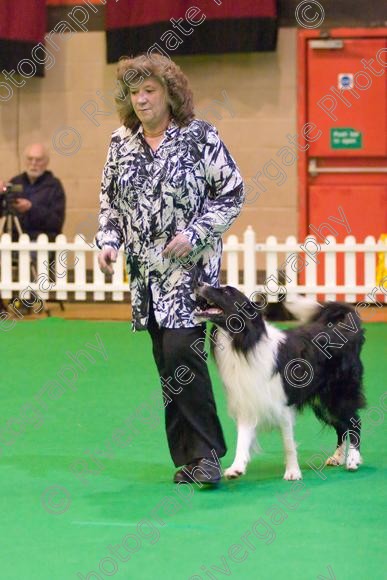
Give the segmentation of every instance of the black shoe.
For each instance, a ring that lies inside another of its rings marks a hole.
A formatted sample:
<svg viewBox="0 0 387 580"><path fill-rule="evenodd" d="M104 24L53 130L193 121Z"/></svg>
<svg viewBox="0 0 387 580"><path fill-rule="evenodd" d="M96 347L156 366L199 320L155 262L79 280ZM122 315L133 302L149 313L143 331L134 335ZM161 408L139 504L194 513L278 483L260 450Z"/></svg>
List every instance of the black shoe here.
<svg viewBox="0 0 387 580"><path fill-rule="evenodd" d="M195 461L179 469L174 475L173 482L176 483L188 482L192 481L192 478L188 477L188 473L197 465L197 462Z"/></svg>
<svg viewBox="0 0 387 580"><path fill-rule="evenodd" d="M207 462L206 458L202 458L197 462L197 466L201 471L197 470L195 474L194 474L196 481L206 484L216 484L220 482L222 475L219 465L219 468ZM213 462L213 457L211 460L207 460Z"/></svg>
<svg viewBox="0 0 387 580"><path fill-rule="evenodd" d="M221 478L221 474L220 469L206 462L205 457L187 465L176 472L173 481L176 483L191 483L216 484L220 482Z"/></svg>

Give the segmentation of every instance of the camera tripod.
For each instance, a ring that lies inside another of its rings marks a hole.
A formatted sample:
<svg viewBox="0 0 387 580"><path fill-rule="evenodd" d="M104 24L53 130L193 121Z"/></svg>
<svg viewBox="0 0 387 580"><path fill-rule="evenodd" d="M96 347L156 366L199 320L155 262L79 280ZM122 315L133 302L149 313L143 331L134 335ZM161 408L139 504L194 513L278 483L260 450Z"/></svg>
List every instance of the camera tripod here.
<svg viewBox="0 0 387 580"><path fill-rule="evenodd" d="M23 233L20 223L19 218L15 215L8 211L7 213L0 218L0 236L7 231L12 234L13 228L14 226L19 236Z"/></svg>
<svg viewBox="0 0 387 580"><path fill-rule="evenodd" d="M23 234L19 218L7 208L5 211L5 214L0 217L0 237L6 232L10 233L11 237L14 230L15 229L19 237ZM38 280L38 275L35 263L33 259L30 259L30 267L32 276L34 280ZM50 310L47 308L46 301L39 297L43 306L43 310L48 317L50 316ZM17 296L12 302L13 307L15 302L19 303L19 307L24 303ZM63 310L63 306L61 303L61 307ZM14 307L17 309L17 306Z"/></svg>

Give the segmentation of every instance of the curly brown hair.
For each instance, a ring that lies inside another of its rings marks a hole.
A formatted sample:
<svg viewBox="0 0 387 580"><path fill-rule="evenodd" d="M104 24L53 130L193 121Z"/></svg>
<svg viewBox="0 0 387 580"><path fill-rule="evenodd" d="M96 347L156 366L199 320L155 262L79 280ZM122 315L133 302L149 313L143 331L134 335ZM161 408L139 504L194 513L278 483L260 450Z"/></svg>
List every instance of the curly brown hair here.
<svg viewBox="0 0 387 580"><path fill-rule="evenodd" d="M160 54L154 54L150 56L144 55L133 57L121 57L118 64L117 73L117 90L115 94L115 99L118 113L123 124L132 131L139 127L140 122L133 109L129 89L137 87L148 77L156 78L166 89L172 117L179 126L187 126L194 118L193 94L189 86L188 79L177 64L168 57Z"/></svg>

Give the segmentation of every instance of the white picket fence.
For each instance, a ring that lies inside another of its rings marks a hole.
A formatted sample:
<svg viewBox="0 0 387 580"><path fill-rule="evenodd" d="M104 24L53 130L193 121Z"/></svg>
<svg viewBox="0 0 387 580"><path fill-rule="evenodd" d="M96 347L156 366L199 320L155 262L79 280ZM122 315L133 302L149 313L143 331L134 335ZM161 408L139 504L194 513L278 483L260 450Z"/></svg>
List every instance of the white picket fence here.
<svg viewBox="0 0 387 580"><path fill-rule="evenodd" d="M305 255L304 243L291 236L281 243L273 236L269 236L264 243L257 243L255 231L250 226L245 232L241 241L234 235L227 237L224 247L223 269L227 283L240 288L249 297L256 291L266 293L269 302L276 302L285 290L274 281L284 281L287 297L303 292L311 297L323 295L325 300L334 300L338 296L349 302L356 302L359 294L365 302L373 301L368 295L379 286L376 277L377 254L384 251L384 259L387 267L387 243L377 242L371 235L362 242L357 242L353 236L348 236L343 243L337 243L333 236L326 237L328 244L309 235L306 248L310 252ZM125 278L124 253L120 251L112 280L108 279L99 270L97 259L98 250L94 244L88 243L80 233L71 242L63 235L59 235L54 242L49 243L46 235L40 235L37 241L33 242L24 233L17 242L13 242L7 233L0 238L0 296L5 299L11 299L23 292L23 297L28 298L31 289L44 299L86 301L84 300L105 301L109 296L114 301L122 301L128 289L128 282ZM297 257L307 264L304 269L304 284L299 284L301 267L295 266ZM340 253L343 257L344 280L339 283L338 277ZM378 292L387 303L387 278ZM360 262L364 273L359 284L357 273ZM92 281L87 281L87 271L92 271ZM35 269L31 270L31 256L36 264ZM323 283L321 283L321 267L324 263ZM259 284L256 277L258 269L261 273ZM279 269L286 275L279 278ZM239 283L240 270L244 281ZM69 271L73 280L69 282Z"/></svg>

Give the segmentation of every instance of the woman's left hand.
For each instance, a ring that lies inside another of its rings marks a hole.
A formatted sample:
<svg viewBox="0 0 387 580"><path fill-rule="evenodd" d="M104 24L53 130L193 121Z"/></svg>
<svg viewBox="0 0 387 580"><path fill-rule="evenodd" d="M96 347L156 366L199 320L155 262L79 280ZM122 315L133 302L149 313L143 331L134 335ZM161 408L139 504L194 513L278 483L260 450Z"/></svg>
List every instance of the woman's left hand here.
<svg viewBox="0 0 387 580"><path fill-rule="evenodd" d="M163 255L172 258L183 258L189 255L193 248L187 237L184 234L180 233L174 237L171 241L165 248L163 251Z"/></svg>

